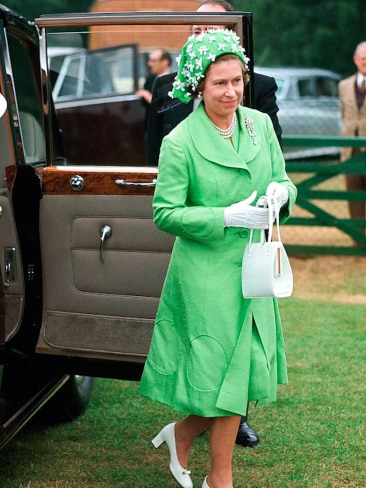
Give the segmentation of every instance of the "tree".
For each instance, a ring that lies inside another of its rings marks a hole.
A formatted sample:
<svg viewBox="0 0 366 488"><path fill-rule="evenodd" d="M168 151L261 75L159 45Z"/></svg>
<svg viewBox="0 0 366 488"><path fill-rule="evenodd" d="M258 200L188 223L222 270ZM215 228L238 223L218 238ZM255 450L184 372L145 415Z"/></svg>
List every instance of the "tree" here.
<svg viewBox="0 0 366 488"><path fill-rule="evenodd" d="M290 0L231 0L234 7L239 10L253 12L254 54L255 64L270 66L298 66L317 67L334 70L344 75L350 75L355 69L352 60L353 53L356 45L366 39L364 28L366 24L366 11L364 7L364 0Z"/></svg>

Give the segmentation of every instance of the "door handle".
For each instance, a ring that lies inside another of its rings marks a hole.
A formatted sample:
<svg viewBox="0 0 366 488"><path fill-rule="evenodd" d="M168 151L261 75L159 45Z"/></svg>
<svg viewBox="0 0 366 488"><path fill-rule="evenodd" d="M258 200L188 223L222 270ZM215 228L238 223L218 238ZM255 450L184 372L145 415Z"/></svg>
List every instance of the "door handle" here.
<svg viewBox="0 0 366 488"><path fill-rule="evenodd" d="M156 185L157 179L153 179L152 181L148 182L129 182L123 179L117 179L119 180L115 180L115 183L120 186L131 186L150 187L155 187Z"/></svg>
<svg viewBox="0 0 366 488"><path fill-rule="evenodd" d="M5 274L5 278L4 287L9 287L11 283L16 282L17 280L17 270L16 251L15 247L9 247L4 249L4 254Z"/></svg>
<svg viewBox="0 0 366 488"><path fill-rule="evenodd" d="M103 254L104 246L106 240L111 237L112 233L112 228L108 225L103 225L100 229L100 261L104 262Z"/></svg>

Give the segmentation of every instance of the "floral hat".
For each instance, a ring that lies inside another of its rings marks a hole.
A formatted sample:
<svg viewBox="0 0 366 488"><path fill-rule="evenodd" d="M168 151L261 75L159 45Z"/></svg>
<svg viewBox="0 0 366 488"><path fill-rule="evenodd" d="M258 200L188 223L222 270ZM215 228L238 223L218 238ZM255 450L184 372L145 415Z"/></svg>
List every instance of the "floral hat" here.
<svg viewBox="0 0 366 488"><path fill-rule="evenodd" d="M245 68L248 68L249 58L245 55L245 51L240 43L240 39L234 31L226 29L210 29L205 32L197 36L190 36L183 48L180 55L177 60L179 64L177 75L173 83L173 90L168 94L173 98L177 98L184 103L188 103L193 99L192 91L194 92L209 66L218 57L224 54L235 54L242 61Z"/></svg>

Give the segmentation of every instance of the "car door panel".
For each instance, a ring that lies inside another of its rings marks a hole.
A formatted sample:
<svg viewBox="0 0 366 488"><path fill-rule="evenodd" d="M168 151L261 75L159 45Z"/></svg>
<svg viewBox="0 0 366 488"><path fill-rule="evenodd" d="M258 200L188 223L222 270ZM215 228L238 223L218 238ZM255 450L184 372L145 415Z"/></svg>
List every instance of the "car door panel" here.
<svg viewBox="0 0 366 488"><path fill-rule="evenodd" d="M6 343L17 331L21 324L24 306L24 283L21 256L15 222L13 207L11 201L12 194L11 189L15 173L15 155L12 138L11 140L13 118L9 112L9 107L0 119L0 145L1 149L0 158L0 179L1 183L0 190L0 275L2 282L2 298L4 307L5 317L4 321L2 322L0 335ZM6 53L1 52L1 57Z"/></svg>
<svg viewBox="0 0 366 488"><path fill-rule="evenodd" d="M4 292L5 320L5 341L8 341L16 332L21 323L24 304L24 283L18 241L12 208L8 196L4 195L0 195L0 206L1 210L0 227L0 263L2 284Z"/></svg>
<svg viewBox="0 0 366 488"><path fill-rule="evenodd" d="M51 167L44 170L42 187L43 195L41 203L40 218L44 296L42 330L36 351L49 354L68 354L83 357L143 361L148 351L153 324L174 238L158 230L152 220L152 197L154 181L157 173L157 169L125 168L112 167L106 170L76 167ZM85 187L80 191L71 190L70 180L76 176L83 178ZM105 225L110 227L112 235L101 242L101 230ZM115 183L123 180L121 186Z"/></svg>

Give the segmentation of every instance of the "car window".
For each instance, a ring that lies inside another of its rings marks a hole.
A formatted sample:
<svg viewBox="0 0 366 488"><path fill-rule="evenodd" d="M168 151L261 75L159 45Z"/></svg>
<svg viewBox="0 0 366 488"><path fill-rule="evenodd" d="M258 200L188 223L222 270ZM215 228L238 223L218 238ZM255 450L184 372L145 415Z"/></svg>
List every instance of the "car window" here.
<svg viewBox="0 0 366 488"><path fill-rule="evenodd" d="M326 77L318 77L316 80L317 97L337 97L338 95L338 80Z"/></svg>
<svg viewBox="0 0 366 488"><path fill-rule="evenodd" d="M280 99L282 98L284 93L286 84L286 80L283 78L282 78L275 76L275 80L278 88L277 89L276 96Z"/></svg>
<svg viewBox="0 0 366 488"><path fill-rule="evenodd" d="M8 38L12 69L13 81L11 88L14 106L13 107L13 112L17 128L21 142L21 149L25 163L37 163L45 160L45 143L43 123L42 103L38 83L36 79L34 69L36 53L31 45L10 34ZM8 83L12 80L8 75ZM17 61L21 59L21 64Z"/></svg>
<svg viewBox="0 0 366 488"><path fill-rule="evenodd" d="M62 70L62 74L59 78L59 81L56 86L54 91L56 99L58 97L77 96L78 90L78 77L80 61L80 57L72 59L73 58L69 57L64 60L64 64Z"/></svg>
<svg viewBox="0 0 366 488"><path fill-rule="evenodd" d="M315 97L316 95L315 79L311 78L309 79L299 79L298 82L298 92L300 97Z"/></svg>
<svg viewBox="0 0 366 488"><path fill-rule="evenodd" d="M324 76L319 76L315 77L314 76L298 80L298 92L300 97L314 98L333 97L337 97L338 93L338 81L332 78Z"/></svg>
<svg viewBox="0 0 366 488"><path fill-rule="evenodd" d="M124 95L134 93L138 88L138 82L135 74L137 71L137 47L132 45L109 48L92 51L84 50L65 57L61 66L60 71L54 86L53 95L56 101L62 99L77 98L95 94L119 94Z"/></svg>

